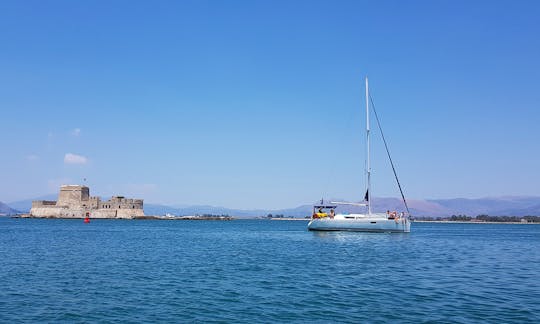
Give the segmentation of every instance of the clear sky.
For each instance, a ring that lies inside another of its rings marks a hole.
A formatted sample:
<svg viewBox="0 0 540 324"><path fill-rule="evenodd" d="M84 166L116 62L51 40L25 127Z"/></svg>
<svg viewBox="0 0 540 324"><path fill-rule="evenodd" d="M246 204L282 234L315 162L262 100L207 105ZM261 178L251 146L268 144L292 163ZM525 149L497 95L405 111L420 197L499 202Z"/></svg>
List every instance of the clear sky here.
<svg viewBox="0 0 540 324"><path fill-rule="evenodd" d="M363 78L368 74L373 95L406 195L414 199L540 194L540 1L245 1L0 1L0 201L8 202L57 192L61 183L87 183L92 194L104 196L115 194L144 198L146 202L177 204L208 204L236 208L284 208L313 202L322 196L361 201L365 189L364 102ZM373 134L373 196L398 196L378 133Z"/></svg>

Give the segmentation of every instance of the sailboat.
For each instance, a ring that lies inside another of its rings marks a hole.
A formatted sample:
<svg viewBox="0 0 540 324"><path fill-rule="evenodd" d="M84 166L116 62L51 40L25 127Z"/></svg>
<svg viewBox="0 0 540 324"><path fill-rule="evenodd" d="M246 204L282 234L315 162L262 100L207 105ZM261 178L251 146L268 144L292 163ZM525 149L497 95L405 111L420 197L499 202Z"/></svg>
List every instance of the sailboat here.
<svg viewBox="0 0 540 324"><path fill-rule="evenodd" d="M408 207L391 158L386 143L377 115L372 102L374 112L392 167L407 213L403 212L400 213L387 211L386 213L372 213L371 202L371 178L370 155L370 102L368 78L366 77L365 81L366 101L366 133L367 151L366 164L367 186L366 194L362 203L337 202L324 203L324 200L313 206L313 213L307 228L312 231L348 231L371 232L388 232L409 233L411 224ZM366 212L362 214L358 213L340 213L336 214L336 208L340 205L348 205L366 207Z"/></svg>

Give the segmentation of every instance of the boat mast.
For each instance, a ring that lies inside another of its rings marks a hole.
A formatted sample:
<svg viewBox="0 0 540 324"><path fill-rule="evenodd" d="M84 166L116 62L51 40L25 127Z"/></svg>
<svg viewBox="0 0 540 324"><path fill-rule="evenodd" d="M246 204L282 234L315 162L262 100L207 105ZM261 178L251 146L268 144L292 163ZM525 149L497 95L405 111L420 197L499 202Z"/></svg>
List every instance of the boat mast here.
<svg viewBox="0 0 540 324"><path fill-rule="evenodd" d="M367 176L367 199L368 215L371 215L371 200L370 179L371 175L370 160L370 131L369 108L369 94L368 79L366 75L365 81L366 103L366 124L367 158L367 164L366 168Z"/></svg>

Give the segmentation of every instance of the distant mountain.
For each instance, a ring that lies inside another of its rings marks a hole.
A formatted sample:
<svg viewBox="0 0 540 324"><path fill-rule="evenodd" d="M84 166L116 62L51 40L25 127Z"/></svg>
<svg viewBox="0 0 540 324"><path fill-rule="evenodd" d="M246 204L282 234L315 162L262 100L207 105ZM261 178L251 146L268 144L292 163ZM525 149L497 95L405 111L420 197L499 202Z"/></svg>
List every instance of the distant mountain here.
<svg viewBox="0 0 540 324"><path fill-rule="evenodd" d="M447 217L453 215L459 215L476 216L482 214L493 216L540 216L540 197L511 196L495 197L475 199L458 198L452 199L407 200L412 216L425 217ZM297 207L285 209L235 209L205 205L195 205L177 204L170 206L160 204L144 203L145 215L164 215L168 213L179 216L201 214L228 215L238 217L256 217L265 216L269 214L301 218L312 214L312 205L302 205ZM394 198L372 197L372 210L376 212L384 212L388 210L404 211L402 199ZM18 201L8 204L10 209L25 212L30 211L32 200L56 200L57 196L53 194L31 199ZM345 206L338 206L338 212L365 212L365 207Z"/></svg>
<svg viewBox="0 0 540 324"><path fill-rule="evenodd" d="M540 197L522 197L518 196L512 197L508 196L504 197L473 199L449 199L427 200L407 200L410 212L413 216L428 217L447 217L453 215L461 215L476 216L481 214L485 214L493 216L540 216ZM405 211L405 208L401 199L395 198L384 198L372 197L372 210L375 212L384 212L387 210ZM337 212L360 213L365 211L365 207L359 207L344 205L338 207ZM311 213L311 208L302 206L301 211L308 215ZM299 209L282 210L279 212L286 215L291 211Z"/></svg>
<svg viewBox="0 0 540 324"><path fill-rule="evenodd" d="M1 202L0 203L0 216L6 216L19 214L20 212Z"/></svg>
<svg viewBox="0 0 540 324"><path fill-rule="evenodd" d="M501 211L496 214L494 212L494 215L509 215L530 216L540 216L540 203L539 205L531 206L526 208L520 209L509 210L509 211L505 210Z"/></svg>
<svg viewBox="0 0 540 324"><path fill-rule="evenodd" d="M540 197L518 196L506 196L502 197L495 197L475 199L464 199L466 198L452 199L430 200L428 201L438 204L444 212L441 216L447 216L463 214L470 216L476 216L481 214L485 214L495 216L533 216L540 215Z"/></svg>
<svg viewBox="0 0 540 324"><path fill-rule="evenodd" d="M540 215L540 197L500 197L496 198L468 199L461 198L457 199L421 200L407 200L410 211L413 216L426 217L448 217L452 215L461 215L476 216L482 214L497 216L515 216ZM225 214L238 217L250 217L265 216L269 214L301 218L312 214L312 205L302 205L294 208L286 209L266 210L262 209L244 210L210 206L192 206L177 208L161 205L145 204L145 213L152 215L162 215L166 213L177 215L212 214ZM397 198L382 198L372 197L372 208L373 212L398 211L405 211L402 200ZM354 213L360 213L365 212L365 207L361 207L345 205L341 205L337 208L337 212Z"/></svg>
<svg viewBox="0 0 540 324"><path fill-rule="evenodd" d="M27 213L30 211L32 205L32 201L37 200L57 200L57 194L48 194L50 195L46 195L30 199L22 200L9 203L9 206L22 212Z"/></svg>

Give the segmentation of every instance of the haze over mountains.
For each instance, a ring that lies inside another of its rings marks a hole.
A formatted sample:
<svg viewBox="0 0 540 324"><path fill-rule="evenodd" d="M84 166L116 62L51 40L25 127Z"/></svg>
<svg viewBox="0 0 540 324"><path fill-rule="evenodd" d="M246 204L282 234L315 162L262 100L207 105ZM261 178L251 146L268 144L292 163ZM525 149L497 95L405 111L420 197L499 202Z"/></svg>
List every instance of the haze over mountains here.
<svg viewBox="0 0 540 324"><path fill-rule="evenodd" d="M451 199L408 200L409 209L412 215L418 217L447 217L453 215L459 215L476 216L482 214L494 216L540 216L540 197L511 196L474 199L457 198ZM269 214L293 217L304 217L312 214L312 204L307 204L292 208L272 210L262 209L256 209L246 210L212 206L208 205L182 205L170 206L158 204L144 203L145 215L163 215L167 213L175 215L189 215L202 214L227 215L241 217L265 216ZM56 194L44 196L10 203L8 205L0 203L0 214L15 214L19 211L25 213L29 211L33 200L57 200ZM373 197L372 211L383 212L387 210L403 211L405 209L401 200L397 198L381 198ZM363 207L345 206L340 206L338 211L345 212L363 212Z"/></svg>
<svg viewBox="0 0 540 324"><path fill-rule="evenodd" d="M20 212L12 208L4 203L3 204L0 200L0 216L3 215L14 215Z"/></svg>

